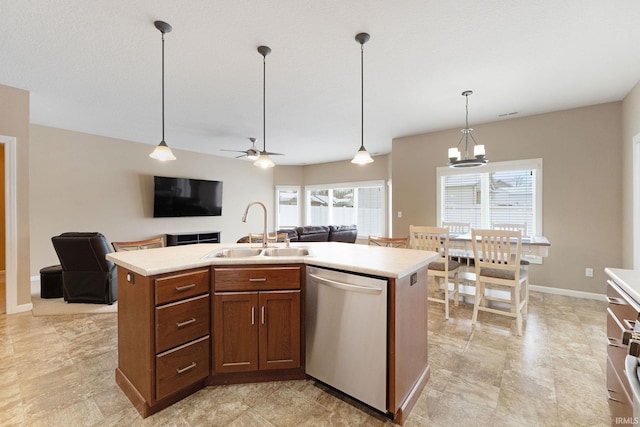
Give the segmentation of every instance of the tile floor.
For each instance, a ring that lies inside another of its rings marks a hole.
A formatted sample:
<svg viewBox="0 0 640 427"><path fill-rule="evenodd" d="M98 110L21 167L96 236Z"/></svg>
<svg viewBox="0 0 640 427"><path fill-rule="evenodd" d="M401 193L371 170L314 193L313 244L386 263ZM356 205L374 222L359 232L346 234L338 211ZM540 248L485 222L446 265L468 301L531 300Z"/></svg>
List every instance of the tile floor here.
<svg viewBox="0 0 640 427"><path fill-rule="evenodd" d="M605 387L606 337L606 306L605 302L531 292L531 303L523 337L515 337L513 320L481 312L476 328L471 327L472 304L464 304L452 309L450 321L443 320L443 305L429 304L429 350L431 378L405 426L605 426L611 424ZM29 312L15 315L0 315L0 426L243 426L369 426L392 425L390 421L346 398L337 396L311 380L214 387L208 387L143 421L114 382L114 372L117 362L117 314L33 317Z"/></svg>

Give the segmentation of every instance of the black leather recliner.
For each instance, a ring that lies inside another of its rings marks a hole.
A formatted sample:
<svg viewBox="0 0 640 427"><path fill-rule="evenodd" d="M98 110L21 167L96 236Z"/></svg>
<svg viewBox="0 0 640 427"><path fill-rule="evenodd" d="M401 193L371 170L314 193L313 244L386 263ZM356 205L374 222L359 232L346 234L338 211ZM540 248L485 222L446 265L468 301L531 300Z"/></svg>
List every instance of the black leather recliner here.
<svg viewBox="0 0 640 427"><path fill-rule="evenodd" d="M97 232L68 232L51 238L52 242L63 269L63 294L64 300L70 303L92 303L113 304L117 299L117 274L115 264L107 260L105 256L112 251L105 236Z"/></svg>

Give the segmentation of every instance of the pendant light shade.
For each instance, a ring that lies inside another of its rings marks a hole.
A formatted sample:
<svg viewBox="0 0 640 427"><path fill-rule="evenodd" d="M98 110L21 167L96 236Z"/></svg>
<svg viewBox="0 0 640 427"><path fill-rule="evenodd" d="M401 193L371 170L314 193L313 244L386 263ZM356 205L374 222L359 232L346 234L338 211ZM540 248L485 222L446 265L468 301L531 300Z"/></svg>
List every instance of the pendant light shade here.
<svg viewBox="0 0 640 427"><path fill-rule="evenodd" d="M266 56L271 53L271 49L266 46L259 46L257 49L259 53L263 56L263 149L260 153L258 159L254 163L255 166L263 168L270 168L275 166L269 155L269 154L266 150Z"/></svg>
<svg viewBox="0 0 640 427"><path fill-rule="evenodd" d="M448 166L454 168L459 168L478 167L483 166L488 163L488 159L485 156L485 146L477 144L472 134L473 129L469 127L468 118L468 97L474 93L470 90L468 90L461 93L466 99L466 115L465 128L461 130L463 134L456 147L450 148L448 150L448 155L449 161ZM473 148L473 157L470 156L469 149L469 139L470 137L474 145ZM459 149L463 139L465 140L464 153L464 158L462 154Z"/></svg>
<svg viewBox="0 0 640 427"><path fill-rule="evenodd" d="M175 156L165 141L164 116L164 34L172 31L172 27L168 23L161 21L155 21L154 25L162 34L162 139L149 156L160 161L176 160Z"/></svg>
<svg viewBox="0 0 640 427"><path fill-rule="evenodd" d="M364 146L364 80L363 49L363 45L370 39L370 35L367 33L360 33L355 36L355 40L361 45L361 145L351 162L355 164L365 164L372 163L373 160L367 151Z"/></svg>

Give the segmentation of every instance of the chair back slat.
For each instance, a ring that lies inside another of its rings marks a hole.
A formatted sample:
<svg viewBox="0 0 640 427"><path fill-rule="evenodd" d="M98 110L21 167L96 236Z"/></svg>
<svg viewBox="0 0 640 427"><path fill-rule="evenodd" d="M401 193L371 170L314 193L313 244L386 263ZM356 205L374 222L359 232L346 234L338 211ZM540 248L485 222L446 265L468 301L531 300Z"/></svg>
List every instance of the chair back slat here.
<svg viewBox="0 0 640 427"><path fill-rule="evenodd" d="M439 254L440 258L443 258L446 263L448 259L449 239L449 230L443 227L421 226L416 226L410 225L410 247L413 249L429 251L435 252Z"/></svg>
<svg viewBox="0 0 640 427"><path fill-rule="evenodd" d="M526 236L527 234L527 224L525 223L494 223L492 227L494 229L501 230L505 230L516 231L520 232L522 236Z"/></svg>
<svg viewBox="0 0 640 427"><path fill-rule="evenodd" d="M474 251L476 255L476 265L480 268L496 268L518 272L520 265L522 235L519 231L505 230L472 230L472 240Z"/></svg>
<svg viewBox="0 0 640 427"><path fill-rule="evenodd" d="M466 234L470 233L471 229L470 223L462 222L454 222L442 221L442 227L448 229L451 234Z"/></svg>

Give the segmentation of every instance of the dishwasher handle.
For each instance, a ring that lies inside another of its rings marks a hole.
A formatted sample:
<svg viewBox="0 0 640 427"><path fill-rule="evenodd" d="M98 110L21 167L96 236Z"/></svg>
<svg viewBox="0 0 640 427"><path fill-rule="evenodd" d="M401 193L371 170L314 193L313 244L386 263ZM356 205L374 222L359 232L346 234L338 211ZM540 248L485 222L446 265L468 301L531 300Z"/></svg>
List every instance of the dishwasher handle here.
<svg viewBox="0 0 640 427"><path fill-rule="evenodd" d="M348 291L370 294L380 294L384 291L379 288L349 284L332 280L318 276L313 274L309 274L309 278L310 277L318 281L320 283L332 287Z"/></svg>

